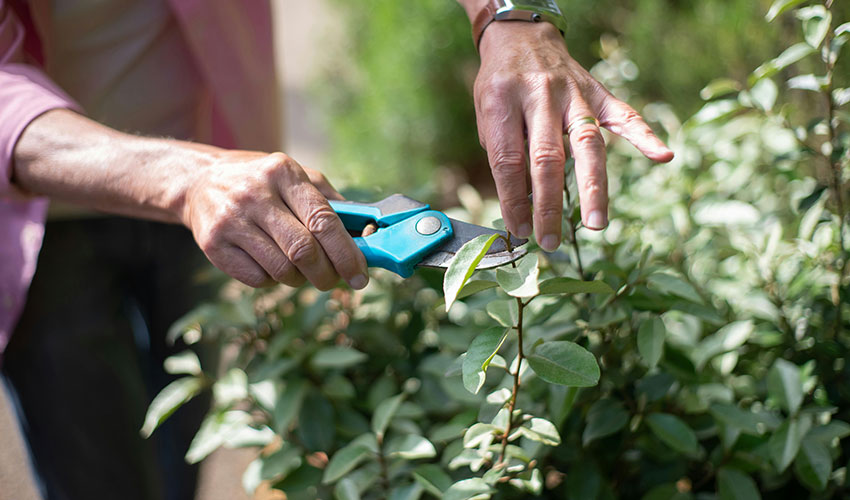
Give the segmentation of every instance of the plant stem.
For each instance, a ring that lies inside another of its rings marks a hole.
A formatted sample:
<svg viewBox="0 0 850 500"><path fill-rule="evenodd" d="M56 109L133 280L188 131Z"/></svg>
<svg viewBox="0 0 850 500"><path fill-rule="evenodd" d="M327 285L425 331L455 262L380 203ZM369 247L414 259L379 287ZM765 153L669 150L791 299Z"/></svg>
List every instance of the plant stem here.
<svg viewBox="0 0 850 500"><path fill-rule="evenodd" d="M568 182L568 178L565 174L564 181L564 190L566 202L569 211L567 216L569 233L569 241L573 249L575 256L575 264L581 280L585 280L584 272L576 236L576 228L572 218L573 208L570 195Z"/></svg>
<svg viewBox="0 0 850 500"><path fill-rule="evenodd" d="M390 484L387 464L383 449L383 436L379 435L377 437L378 453L378 459L380 470L381 485L384 492L382 498L387 498L390 490Z"/></svg>
<svg viewBox="0 0 850 500"><path fill-rule="evenodd" d="M522 364L524 358L523 345L523 313L525 305L520 298L516 298L518 308L517 323L516 327L518 342L518 348L517 361L512 392L508 407L508 422L505 432L502 437L502 443L500 455L498 463L504 463L508 442L508 438L513 428L513 414L515 409L517 396L520 388L520 375Z"/></svg>

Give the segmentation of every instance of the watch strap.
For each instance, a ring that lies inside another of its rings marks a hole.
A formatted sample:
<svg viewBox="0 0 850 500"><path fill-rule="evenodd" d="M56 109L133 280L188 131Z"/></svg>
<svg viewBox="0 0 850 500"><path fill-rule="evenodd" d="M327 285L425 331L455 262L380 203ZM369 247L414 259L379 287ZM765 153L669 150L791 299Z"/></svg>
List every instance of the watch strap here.
<svg viewBox="0 0 850 500"><path fill-rule="evenodd" d="M472 18L472 31L473 39L476 49L479 49L480 41L484 31L488 25L494 21L498 9L504 6L504 2L499 0L487 0L485 6Z"/></svg>

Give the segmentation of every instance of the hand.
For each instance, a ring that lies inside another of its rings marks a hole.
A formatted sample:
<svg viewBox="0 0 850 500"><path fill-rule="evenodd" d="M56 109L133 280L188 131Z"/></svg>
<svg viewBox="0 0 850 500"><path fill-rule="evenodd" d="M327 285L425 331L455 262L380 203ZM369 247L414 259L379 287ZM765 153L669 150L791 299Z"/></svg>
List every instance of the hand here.
<svg viewBox="0 0 850 500"><path fill-rule="evenodd" d="M227 151L216 154L217 160L212 165L198 169L194 184L186 191L182 214L183 223L192 230L199 245L212 263L231 276L254 288L278 282L293 286L301 285L307 280L321 290L328 290L338 283L340 276L354 288L364 288L368 282L367 265L364 257L336 214L327 202L327 198L342 199L321 173L303 167L283 153L266 154L242 151Z"/></svg>
<svg viewBox="0 0 850 500"><path fill-rule="evenodd" d="M481 64L474 90L479 135L482 145L487 151L506 227L519 237L531 236L532 224L526 179L526 151L528 155L534 205L533 226L538 242L544 250L553 251L560 245L565 155L564 136L570 124L583 117L596 117L600 125L628 140L650 159L661 162L671 161L673 154L654 134L638 113L625 103L617 99L574 60L569 55L560 32L551 23L493 22L485 30L480 42ZM588 119L569 134L569 149L574 160L583 225L591 229L603 229L608 223L607 209L608 201L604 140L597 125Z"/></svg>

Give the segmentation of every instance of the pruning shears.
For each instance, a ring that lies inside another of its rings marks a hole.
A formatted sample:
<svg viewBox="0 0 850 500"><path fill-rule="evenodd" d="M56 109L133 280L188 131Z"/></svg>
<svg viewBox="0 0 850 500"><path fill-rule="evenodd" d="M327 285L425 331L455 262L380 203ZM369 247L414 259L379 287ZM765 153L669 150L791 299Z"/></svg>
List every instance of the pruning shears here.
<svg viewBox="0 0 850 500"><path fill-rule="evenodd" d="M366 258L369 266L387 269L405 278L412 275L415 267L446 268L457 251L467 242L480 235L499 234L507 238L505 232L455 220L438 211L430 209L429 205L399 194L394 194L378 202L370 203L330 200L330 204L342 221L347 230L359 234L369 224L376 224L377 230L367 236L355 236L354 240ZM522 257L527 251L517 248L528 240L511 237L512 251L508 249L503 239L497 239L478 264L477 269L489 269L510 263Z"/></svg>

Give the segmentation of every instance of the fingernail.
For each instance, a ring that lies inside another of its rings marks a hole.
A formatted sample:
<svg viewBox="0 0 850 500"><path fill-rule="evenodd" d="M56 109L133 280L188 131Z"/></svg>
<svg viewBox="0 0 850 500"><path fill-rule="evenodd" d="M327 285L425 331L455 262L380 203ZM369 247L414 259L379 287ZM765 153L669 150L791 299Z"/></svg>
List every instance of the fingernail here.
<svg viewBox="0 0 850 500"><path fill-rule="evenodd" d="M553 234L547 234L542 237L540 241L540 247L546 251L551 252L555 251L558 247L560 243L558 237Z"/></svg>
<svg viewBox="0 0 850 500"><path fill-rule="evenodd" d="M516 236L520 237L521 238L525 238L529 237L532 233L532 229L530 224L526 223L522 223L519 227Z"/></svg>
<svg viewBox="0 0 850 500"><path fill-rule="evenodd" d="M361 274L350 279L349 284L352 288L360 290L364 288L368 283L368 276Z"/></svg>
<svg viewBox="0 0 850 500"><path fill-rule="evenodd" d="M605 215L599 210L594 210L589 214L585 223L586 226L591 229L602 229L606 227L607 223Z"/></svg>

